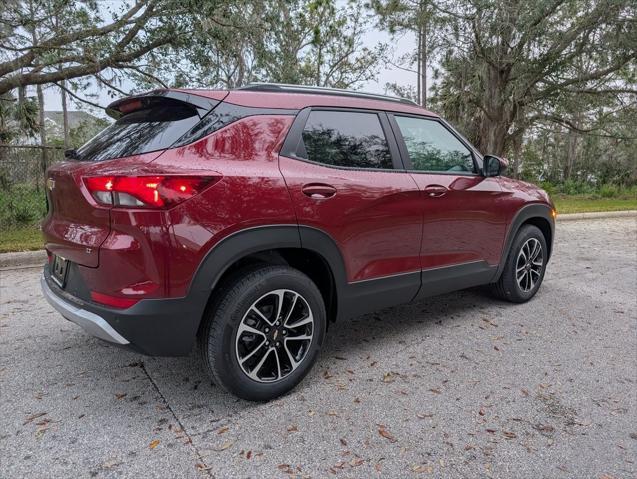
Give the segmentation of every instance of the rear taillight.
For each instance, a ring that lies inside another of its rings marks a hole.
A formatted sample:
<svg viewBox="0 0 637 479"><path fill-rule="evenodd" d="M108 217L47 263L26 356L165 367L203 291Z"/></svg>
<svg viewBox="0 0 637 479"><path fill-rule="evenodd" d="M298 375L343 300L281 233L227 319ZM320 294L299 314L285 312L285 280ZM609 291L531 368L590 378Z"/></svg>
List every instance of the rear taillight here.
<svg viewBox="0 0 637 479"><path fill-rule="evenodd" d="M171 207L199 193L212 182L213 177L171 176L101 176L99 177L87 177L83 179L87 188L95 200L100 204L126 207L165 208Z"/></svg>

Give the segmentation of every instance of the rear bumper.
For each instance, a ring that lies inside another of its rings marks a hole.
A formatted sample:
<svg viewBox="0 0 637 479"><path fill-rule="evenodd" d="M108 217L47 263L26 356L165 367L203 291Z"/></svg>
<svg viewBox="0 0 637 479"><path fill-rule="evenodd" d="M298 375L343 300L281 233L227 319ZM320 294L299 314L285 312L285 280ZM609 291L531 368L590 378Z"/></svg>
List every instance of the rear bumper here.
<svg viewBox="0 0 637 479"><path fill-rule="evenodd" d="M76 297L61 289L52 281L47 264L41 278L41 286L44 297L64 318L80 326L89 334L118 346L151 356L183 356L189 354L194 344L198 327L204 311L207 300L204 294L192 294L187 297L175 299L143 299L129 309L117 309L105 307Z"/></svg>
<svg viewBox="0 0 637 479"><path fill-rule="evenodd" d="M59 296L55 295L48 285L44 275L43 275L40 282L42 291L46 300L66 319L79 325L89 334L98 338L121 345L129 344L130 343L109 325L101 316L76 306L71 303L66 301Z"/></svg>

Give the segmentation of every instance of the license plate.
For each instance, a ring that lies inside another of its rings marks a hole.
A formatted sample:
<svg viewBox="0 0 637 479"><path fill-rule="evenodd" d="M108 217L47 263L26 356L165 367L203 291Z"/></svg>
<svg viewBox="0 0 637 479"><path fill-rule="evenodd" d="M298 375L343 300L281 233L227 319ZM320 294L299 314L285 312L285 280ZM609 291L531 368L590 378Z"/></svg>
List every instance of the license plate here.
<svg viewBox="0 0 637 479"><path fill-rule="evenodd" d="M55 255L53 260L52 267L51 277L62 289L65 285L68 267L68 261L62 257Z"/></svg>

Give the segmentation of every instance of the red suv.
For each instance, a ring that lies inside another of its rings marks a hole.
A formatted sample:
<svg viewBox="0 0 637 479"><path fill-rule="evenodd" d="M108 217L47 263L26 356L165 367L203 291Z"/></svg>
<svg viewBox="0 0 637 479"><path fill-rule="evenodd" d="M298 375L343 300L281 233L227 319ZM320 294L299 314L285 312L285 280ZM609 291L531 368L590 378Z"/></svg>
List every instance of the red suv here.
<svg viewBox="0 0 637 479"><path fill-rule="evenodd" d="M76 151L67 151L68 160L50 168L47 177L48 213L42 226L49 258L41 282L45 297L62 315L97 337L148 355L188 355L196 341L214 380L238 397L264 401L284 393L299 383L315 362L329 322L463 288L489 284L498 297L521 303L533 297L541 284L552 247L555 211L546 193L532 185L500 176L507 163L495 156L483 156L440 117L403 99L345 91L274 84L258 84L230 91L162 90L115 101L107 112L118 120Z"/></svg>

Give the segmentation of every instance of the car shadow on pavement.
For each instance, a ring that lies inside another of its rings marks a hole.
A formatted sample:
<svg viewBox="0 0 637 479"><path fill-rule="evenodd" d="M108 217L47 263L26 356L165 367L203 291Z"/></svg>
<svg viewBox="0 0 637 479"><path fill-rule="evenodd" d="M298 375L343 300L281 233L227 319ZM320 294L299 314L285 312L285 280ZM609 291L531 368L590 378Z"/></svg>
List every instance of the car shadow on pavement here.
<svg viewBox="0 0 637 479"><path fill-rule="evenodd" d="M369 357L397 357L397 352L407 346L450 333L458 326L478 319L481 312L493 311L494 301L478 290L472 289L431 298L424 301L386 309L349 320L331 324L318 362L310 373L296 389L277 401L294 401L298 395L309 394L323 382L327 371L345 367L355 369L369 363ZM171 358L153 358L134 353L92 339L78 348L68 347L69 360L81 365L80 369L101 375L94 385L110 392L121 389L122 374L99 374L107 366L124 368L132 373L137 389L144 383L150 387L142 393L123 390L120 394L127 393L129 398L142 397L145 403L154 388L158 402L163 402L190 434L202 434L215 430L229 417L254 408L269 408L268 404L252 403L238 399L212 383L196 348L187 357ZM496 302L496 307L505 309L514 305ZM133 411L139 406L131 402ZM121 384L108 384L112 380Z"/></svg>

